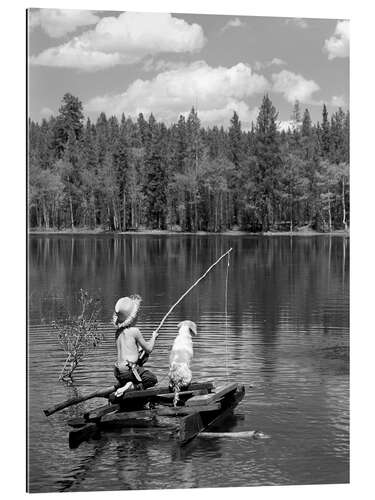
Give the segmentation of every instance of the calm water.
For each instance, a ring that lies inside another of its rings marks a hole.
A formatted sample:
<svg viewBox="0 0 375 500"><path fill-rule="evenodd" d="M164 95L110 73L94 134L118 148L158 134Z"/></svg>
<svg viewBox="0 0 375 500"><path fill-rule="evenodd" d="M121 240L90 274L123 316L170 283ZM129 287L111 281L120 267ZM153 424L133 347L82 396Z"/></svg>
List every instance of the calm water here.
<svg viewBox="0 0 375 500"><path fill-rule="evenodd" d="M349 240L341 237L175 236L36 236L30 236L29 257L29 487L32 492L172 488L331 483L349 482ZM115 358L114 333L109 323L115 302L119 296L137 292L144 297L139 326L147 338L171 305L230 245L233 249L229 277L228 324L225 330L224 298L226 262L220 263L181 304L167 321L148 364L161 381L166 381L168 354L179 320L190 319L197 323L198 333L194 347L193 371L195 378L214 377L218 382L237 381L245 384L247 393L233 416L221 425L222 431L261 430L270 437L264 440L221 438L198 438L182 450L162 435L131 435L127 432L108 433L73 450L69 450L67 419L89 408L101 405L103 400L90 401L45 418L42 408L73 395L75 390L57 381L65 357L49 324L68 310L74 311L76 294L82 286L102 301L101 326L106 338L96 351L90 352L75 373L75 389L84 392L113 383L112 366Z"/></svg>

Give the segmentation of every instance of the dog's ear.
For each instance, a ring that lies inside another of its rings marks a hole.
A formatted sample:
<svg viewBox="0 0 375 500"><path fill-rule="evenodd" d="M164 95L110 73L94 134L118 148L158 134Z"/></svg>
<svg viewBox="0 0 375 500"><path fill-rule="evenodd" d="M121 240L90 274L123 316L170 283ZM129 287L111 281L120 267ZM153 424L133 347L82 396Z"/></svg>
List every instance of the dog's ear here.
<svg viewBox="0 0 375 500"><path fill-rule="evenodd" d="M188 327L193 335L197 335L197 328L195 323L189 320L184 320L178 324L178 329L179 329L184 325L188 326Z"/></svg>
<svg viewBox="0 0 375 500"><path fill-rule="evenodd" d="M198 335L197 334L197 327L195 323L191 321L189 321L189 327L194 336Z"/></svg>

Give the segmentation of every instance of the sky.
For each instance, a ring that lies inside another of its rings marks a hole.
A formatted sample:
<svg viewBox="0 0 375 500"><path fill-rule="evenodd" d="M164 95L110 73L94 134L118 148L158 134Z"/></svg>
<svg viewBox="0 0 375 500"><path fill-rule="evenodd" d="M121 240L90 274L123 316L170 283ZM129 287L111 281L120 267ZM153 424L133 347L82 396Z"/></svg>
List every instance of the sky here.
<svg viewBox="0 0 375 500"><path fill-rule="evenodd" d="M76 10L30 9L28 19L29 83L29 113L32 119L38 121L58 112L63 95L68 92L78 97L83 103L85 115L95 120L102 110L108 115L136 117L141 111L146 117L152 112L157 119L169 123L177 121L180 114L187 115L193 105L197 110L203 126L228 126L235 109L244 129L248 129L256 118L264 93L268 94L279 113L280 128L289 126L294 102L298 100L302 111L308 107L314 122L321 120L322 104L326 104L330 114L340 107L346 110L349 106L349 21L337 19L274 18L270 17L176 14Z"/></svg>

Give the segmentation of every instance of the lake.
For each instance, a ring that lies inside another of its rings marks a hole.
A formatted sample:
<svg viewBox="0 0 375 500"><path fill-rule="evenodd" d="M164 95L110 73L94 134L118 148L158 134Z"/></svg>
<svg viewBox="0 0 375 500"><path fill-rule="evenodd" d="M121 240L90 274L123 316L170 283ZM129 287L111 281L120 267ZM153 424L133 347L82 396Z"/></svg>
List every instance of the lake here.
<svg viewBox="0 0 375 500"><path fill-rule="evenodd" d="M30 492L108 490L345 483L349 481L349 239L341 236L293 236L153 235L57 235L31 235L29 241L29 321L28 340L29 398L28 427L29 488ZM228 277L228 316L225 315L225 284L227 263L225 259L188 295L167 320L147 365L163 383L167 381L168 355L180 321L190 319L196 322L199 334L194 340L193 379L214 378L218 382L239 381L246 386L245 398L220 428L224 431L262 430L269 439L229 438L197 438L182 450L160 435L142 436L119 432L102 434L102 438L84 443L77 449L69 449L67 419L102 404L102 400L94 400L66 409L47 418L41 409L80 392L86 392L113 384L113 363L116 358L113 329L110 322L116 300L121 296L139 292L143 299L138 325L147 339L174 301L229 247L233 247ZM66 311L77 312L76 297L81 287L101 301L100 326L105 338L98 348L90 351L74 373L74 388L57 380L65 359L50 322L64 316Z"/></svg>

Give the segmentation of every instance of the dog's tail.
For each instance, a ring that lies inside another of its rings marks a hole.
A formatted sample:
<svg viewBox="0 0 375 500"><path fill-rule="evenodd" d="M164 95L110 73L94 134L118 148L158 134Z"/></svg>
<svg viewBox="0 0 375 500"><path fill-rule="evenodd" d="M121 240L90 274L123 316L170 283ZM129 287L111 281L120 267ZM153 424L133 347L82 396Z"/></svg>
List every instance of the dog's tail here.
<svg viewBox="0 0 375 500"><path fill-rule="evenodd" d="M176 407L178 403L179 399L179 392L178 388L175 388L174 391L174 393L173 406Z"/></svg>
<svg viewBox="0 0 375 500"><path fill-rule="evenodd" d="M174 387L174 393L173 406L176 407L178 403L179 400L180 384L175 384Z"/></svg>

